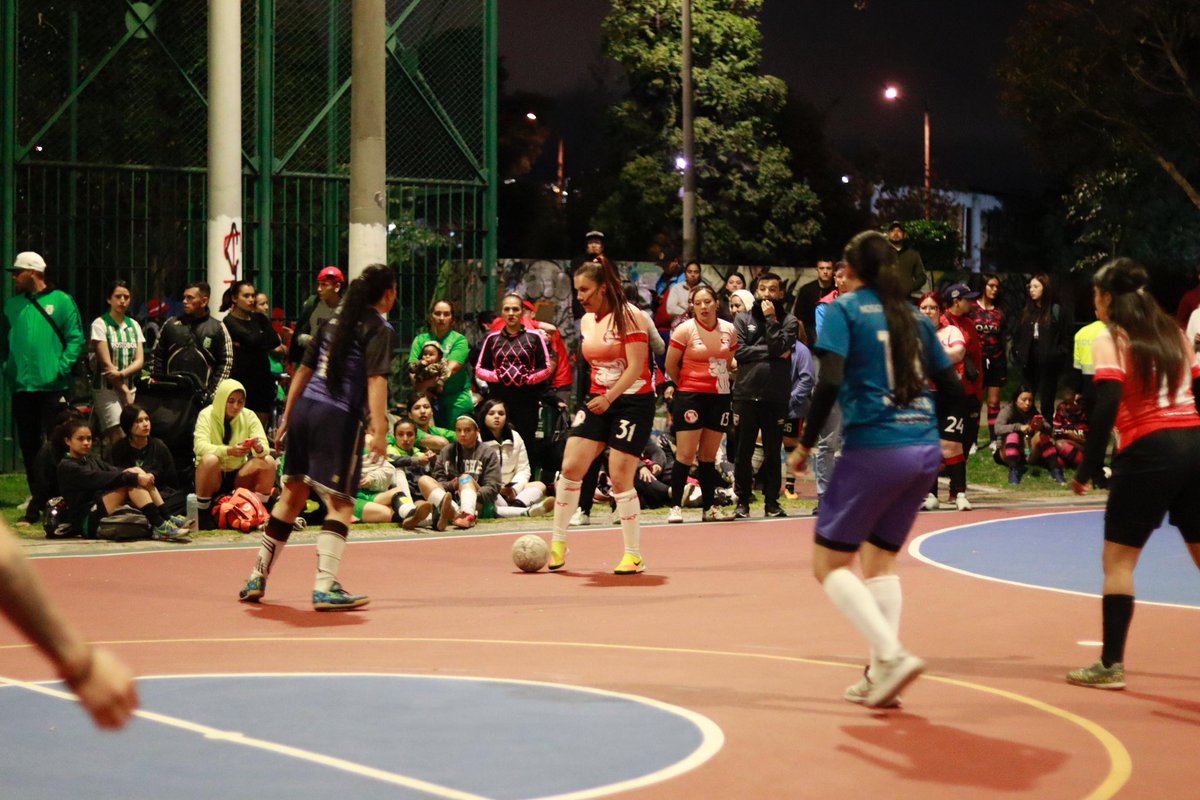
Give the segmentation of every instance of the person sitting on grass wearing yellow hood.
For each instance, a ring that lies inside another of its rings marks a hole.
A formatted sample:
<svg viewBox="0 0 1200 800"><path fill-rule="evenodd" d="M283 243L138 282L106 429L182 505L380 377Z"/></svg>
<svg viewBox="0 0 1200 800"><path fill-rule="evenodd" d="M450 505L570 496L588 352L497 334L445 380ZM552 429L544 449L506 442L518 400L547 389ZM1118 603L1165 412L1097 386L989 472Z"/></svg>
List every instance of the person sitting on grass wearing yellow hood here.
<svg viewBox="0 0 1200 800"><path fill-rule="evenodd" d="M256 414L245 407L246 393L242 383L227 378L218 384L212 405L204 408L199 414L194 434L194 448L196 459L195 484L201 529L215 528L215 521L210 513L213 497L231 494L239 487L253 490L265 506L273 491L278 462L268 453L268 441L261 423Z"/></svg>

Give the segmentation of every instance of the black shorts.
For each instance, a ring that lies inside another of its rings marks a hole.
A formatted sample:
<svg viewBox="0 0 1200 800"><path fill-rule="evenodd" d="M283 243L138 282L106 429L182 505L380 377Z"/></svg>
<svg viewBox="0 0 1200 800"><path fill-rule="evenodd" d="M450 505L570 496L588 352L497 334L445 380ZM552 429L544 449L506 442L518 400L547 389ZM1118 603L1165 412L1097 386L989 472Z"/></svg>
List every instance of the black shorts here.
<svg viewBox="0 0 1200 800"><path fill-rule="evenodd" d="M1008 378L1007 369L1007 359L1002 355L995 359L984 357L983 372L983 387L1002 387L1006 386Z"/></svg>
<svg viewBox="0 0 1200 800"><path fill-rule="evenodd" d="M366 428L358 416L332 406L302 397L295 404L288 421L284 462L284 481L300 479L323 494L330 494L352 502L357 498L361 469L361 456Z"/></svg>
<svg viewBox="0 0 1200 800"><path fill-rule="evenodd" d="M696 392L680 392L676 391L672 403L672 425L676 431L686 431L704 429L723 432L728 427L731 416L731 396L727 394Z"/></svg>
<svg viewBox="0 0 1200 800"><path fill-rule="evenodd" d="M655 414L656 395L650 393L638 395L622 395L604 414L598 415L591 412L585 404L576 413L569 435L607 444L611 448L640 458L651 433ZM588 401L597 395L590 395Z"/></svg>
<svg viewBox="0 0 1200 800"><path fill-rule="evenodd" d="M782 434L785 439L796 439L801 436L803 428L803 418L788 418L784 420L782 428Z"/></svg>
<svg viewBox="0 0 1200 800"><path fill-rule="evenodd" d="M1113 461L1113 472L1105 514L1105 541L1141 549L1168 513L1170 523L1179 529L1188 544L1200 544L1200 458L1200 427L1175 430L1163 430L1145 436L1119 452Z"/></svg>
<svg viewBox="0 0 1200 800"><path fill-rule="evenodd" d="M965 434L965 423L971 412L971 404L979 402L974 398L965 398L953 407L936 396L941 393L935 393L936 406L938 417L939 440L963 444Z"/></svg>

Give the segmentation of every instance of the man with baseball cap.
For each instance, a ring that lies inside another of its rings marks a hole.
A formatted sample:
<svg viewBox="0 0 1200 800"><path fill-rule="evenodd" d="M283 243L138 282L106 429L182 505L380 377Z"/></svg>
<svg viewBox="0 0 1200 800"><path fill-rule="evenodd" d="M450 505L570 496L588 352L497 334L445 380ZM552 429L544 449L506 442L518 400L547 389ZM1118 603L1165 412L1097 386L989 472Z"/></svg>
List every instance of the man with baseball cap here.
<svg viewBox="0 0 1200 800"><path fill-rule="evenodd" d="M35 456L50 433L56 417L68 405L73 367L83 353L86 342L77 306L71 297L46 281L46 261L37 252L27 251L18 254L9 270L13 277L15 292L4 304L0 330L0 358L5 375L12 385L12 419L23 458L32 495L40 497L33 468ZM20 524L29 524L37 520L41 510L30 503Z"/></svg>
<svg viewBox="0 0 1200 800"><path fill-rule="evenodd" d="M966 348L963 361L958 365L961 369L960 376L966 397L963 427L963 455L969 458L972 448L976 446L981 420L981 409L984 397L982 341L971 314L979 293L970 289L965 283L954 283L941 291L947 321L962 331ZM965 482L964 486L951 486L952 499L959 510L970 510L971 504L965 499Z"/></svg>
<svg viewBox="0 0 1200 800"><path fill-rule="evenodd" d="M291 340L288 356L293 363L298 363L302 357L309 342L317 333L324 322L332 317L345 290L346 282L343 272L337 266L326 266L317 275L317 292L305 300L298 317L295 333Z"/></svg>

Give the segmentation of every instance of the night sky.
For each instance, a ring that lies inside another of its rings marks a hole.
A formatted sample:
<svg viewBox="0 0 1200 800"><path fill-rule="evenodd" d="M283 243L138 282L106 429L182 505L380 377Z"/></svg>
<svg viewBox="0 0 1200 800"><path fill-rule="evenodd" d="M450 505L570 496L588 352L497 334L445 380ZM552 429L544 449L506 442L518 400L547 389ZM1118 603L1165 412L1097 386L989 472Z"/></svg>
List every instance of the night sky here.
<svg viewBox="0 0 1200 800"><path fill-rule="evenodd" d="M994 70L1005 55L1005 42L1025 3L1021 0L870 0L866 11L854 11L851 0L766 0L761 18L764 37L764 72L784 79L794 92L821 109L828 109L826 132L835 151L847 153L870 146L897 153L911 152L914 182L920 180L922 160L922 107L927 101L932 119L932 152L935 174L954 186L987 191L1028 194L1037 191L1040 180L1016 122L1001 113ZM500 48L508 78L507 89L549 95L567 106L595 92L594 72L603 71L613 86L619 85L614 68L605 69L600 51L600 24L610 5L606 0L500 0ZM905 89L907 102L894 106L881 100L882 88L891 81ZM568 153L583 162L588 159L571 148L572 134L568 126Z"/></svg>

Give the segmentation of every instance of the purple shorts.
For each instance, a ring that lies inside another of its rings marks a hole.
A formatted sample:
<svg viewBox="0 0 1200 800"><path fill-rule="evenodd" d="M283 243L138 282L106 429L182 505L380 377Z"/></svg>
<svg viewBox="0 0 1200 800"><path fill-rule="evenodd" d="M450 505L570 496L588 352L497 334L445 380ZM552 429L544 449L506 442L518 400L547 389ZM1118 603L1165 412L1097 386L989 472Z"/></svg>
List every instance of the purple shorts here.
<svg viewBox="0 0 1200 800"><path fill-rule="evenodd" d="M361 459L365 430L362 422L354 415L330 405L318 402L302 396L297 401L290 415L284 459L284 481L301 479L322 494L331 494L352 502L356 499L360 477Z"/></svg>
<svg viewBox="0 0 1200 800"><path fill-rule="evenodd" d="M942 459L940 445L915 445L895 448L861 449L843 449L834 469L828 488L821 502L816 531L816 543L837 551L856 552L864 541L891 552L896 552L903 546L922 503L938 473Z"/></svg>

